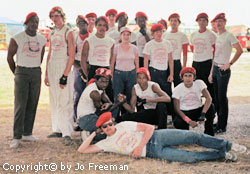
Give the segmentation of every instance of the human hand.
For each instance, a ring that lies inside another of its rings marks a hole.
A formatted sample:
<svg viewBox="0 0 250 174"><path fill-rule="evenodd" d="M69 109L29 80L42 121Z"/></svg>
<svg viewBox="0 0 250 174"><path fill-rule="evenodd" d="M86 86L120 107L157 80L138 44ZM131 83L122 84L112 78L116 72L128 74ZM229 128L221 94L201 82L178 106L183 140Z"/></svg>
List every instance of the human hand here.
<svg viewBox="0 0 250 174"><path fill-rule="evenodd" d="M193 128L197 127L198 126L197 122L196 122L192 120L189 122L189 125Z"/></svg>
<svg viewBox="0 0 250 174"><path fill-rule="evenodd" d="M209 83L213 83L212 76L211 72L208 78Z"/></svg>
<svg viewBox="0 0 250 174"><path fill-rule="evenodd" d="M172 83L173 81L174 80L172 75L169 75L168 80L168 82Z"/></svg>
<svg viewBox="0 0 250 174"><path fill-rule="evenodd" d="M48 76L46 74L44 81L44 82L46 86L50 86L48 78Z"/></svg>
<svg viewBox="0 0 250 174"><path fill-rule="evenodd" d="M143 147L138 146L132 151L131 155L135 158L137 158L141 157L142 152L143 148Z"/></svg>
<svg viewBox="0 0 250 174"><path fill-rule="evenodd" d="M113 104L109 103L104 103L101 107L100 111L101 109L101 111L106 110Z"/></svg>
<svg viewBox="0 0 250 174"><path fill-rule="evenodd" d="M230 68L231 64L230 66L230 63L228 63L220 67L220 69L225 71Z"/></svg>

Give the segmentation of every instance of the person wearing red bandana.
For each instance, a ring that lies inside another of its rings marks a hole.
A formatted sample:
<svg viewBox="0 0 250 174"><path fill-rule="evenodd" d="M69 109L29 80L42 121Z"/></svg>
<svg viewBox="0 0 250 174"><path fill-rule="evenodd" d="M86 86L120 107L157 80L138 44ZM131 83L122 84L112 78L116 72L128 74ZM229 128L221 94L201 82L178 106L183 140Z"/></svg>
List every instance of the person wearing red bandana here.
<svg viewBox="0 0 250 174"><path fill-rule="evenodd" d="M10 144L10 148L18 148L20 144L21 140L28 141L35 141L38 139L32 135L36 112L39 99L41 86L41 70L40 66L43 60L44 53L45 49L46 39L37 32L39 21L39 19L36 12L32 12L27 15L24 23L25 27L25 31L21 32L17 34L10 40L7 59L10 69L15 76L15 89L14 96L15 94L14 114L13 139ZM16 61L14 61L14 55L16 55Z"/></svg>
<svg viewBox="0 0 250 174"><path fill-rule="evenodd" d="M45 78L45 85L49 87L50 97L50 102L52 118L52 134L48 135L48 138L60 137L64 137L64 144L67 146L72 144L71 136L73 129L73 119L74 111L73 104L73 75L71 69L74 62L75 56L75 41L73 33L67 26L65 23L65 14L61 7L55 7L50 10L49 16L55 25L55 29L51 31L50 40L50 45L47 60Z"/></svg>
<svg viewBox="0 0 250 174"><path fill-rule="evenodd" d="M112 9L111 9L107 11L105 15L108 19L109 21L109 28L106 32L107 35L112 32L117 30L117 26L115 25L116 21L116 17L118 12L116 11L118 10Z"/></svg>
<svg viewBox="0 0 250 174"><path fill-rule="evenodd" d="M92 12L85 15L85 16L88 22L88 31L92 37L92 35L95 35L96 31L95 26L95 22L97 18L97 15L94 13Z"/></svg>

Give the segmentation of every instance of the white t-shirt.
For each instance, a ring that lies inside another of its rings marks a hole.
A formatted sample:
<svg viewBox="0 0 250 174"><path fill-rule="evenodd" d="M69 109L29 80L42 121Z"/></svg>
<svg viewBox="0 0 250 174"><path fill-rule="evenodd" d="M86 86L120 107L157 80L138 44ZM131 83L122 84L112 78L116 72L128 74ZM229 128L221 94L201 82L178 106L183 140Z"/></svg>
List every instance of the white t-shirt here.
<svg viewBox="0 0 250 174"><path fill-rule="evenodd" d="M139 53L139 57L144 57L143 53L143 49L144 49L146 43L147 43L145 38L146 37L142 35L140 31L139 32L140 28L138 31L135 32L136 36L136 43ZM147 34L150 38L151 40L152 38L151 33L149 29L148 28L146 32Z"/></svg>
<svg viewBox="0 0 250 174"><path fill-rule="evenodd" d="M89 44L89 53L88 57L89 63L90 65L103 66L110 66L110 63L111 49L114 44L114 40L109 37L99 38L95 36L97 35L94 35L89 37L85 40L87 40Z"/></svg>
<svg viewBox="0 0 250 174"><path fill-rule="evenodd" d="M191 45L195 46L194 47L194 49L193 60L197 62L201 62L212 59L213 57L213 49L212 45L214 45L216 41L216 36L214 33L207 29L205 32L201 33L198 31L196 31L191 34L190 41Z"/></svg>
<svg viewBox="0 0 250 174"><path fill-rule="evenodd" d="M114 39L116 45L117 44L118 44L120 40L120 32L117 30L111 32L107 35L111 38ZM132 43L136 41L136 37L135 33L132 32L130 38L130 42Z"/></svg>
<svg viewBox="0 0 250 174"><path fill-rule="evenodd" d="M172 52L173 51L171 43L168 41L163 39L161 42L157 42L154 40L152 40L147 43L146 43L145 47L143 51L143 54L149 55L149 58L150 62L149 66L159 70L167 70L168 68L168 54Z"/></svg>
<svg viewBox="0 0 250 174"><path fill-rule="evenodd" d="M157 93L154 92L152 88L154 84L155 85L156 85L160 88L159 84L156 83L151 81L148 81L148 88L146 90L142 91L141 86L140 88L139 84L134 85L136 96L140 97L142 99L153 99L159 97ZM155 109L157 104L158 103L145 103L147 104L143 104L144 109Z"/></svg>
<svg viewBox="0 0 250 174"><path fill-rule="evenodd" d="M78 118L91 114L95 113L96 111L96 107L94 105L93 101L90 96L90 93L95 90L99 92L100 96L103 92L103 91L98 89L95 82L91 84L86 87L81 96L79 100L79 102L77 108L77 114Z"/></svg>
<svg viewBox="0 0 250 174"><path fill-rule="evenodd" d="M214 62L218 63L223 65L229 63L233 46L234 44L239 43L239 42L235 36L231 33L227 31L225 32L217 35L217 38L215 47L215 51Z"/></svg>
<svg viewBox="0 0 250 174"><path fill-rule="evenodd" d="M193 86L189 88L185 87L184 83L179 84L179 85L174 88L172 97L179 100L180 104L180 109L184 111L187 111L199 108L202 104L201 98L202 92L203 89L207 88L206 84L201 80L196 80L193 82Z"/></svg>
<svg viewBox="0 0 250 174"><path fill-rule="evenodd" d="M82 50L84 43L87 38L84 40L81 39L79 35L79 31L78 30L75 34L75 40L76 44L77 52L75 55L75 60L81 61L81 56Z"/></svg>
<svg viewBox="0 0 250 174"><path fill-rule="evenodd" d="M125 121L115 125L116 130L115 134L111 136L107 136L107 138L95 144L95 145L101 149L102 149L107 152L112 152L126 155L130 155L135 148L139 145L142 140L144 133L145 132L138 132L137 129L137 123L135 122L129 121ZM141 157L145 157L146 155L146 146L144 146L141 156Z"/></svg>
<svg viewBox="0 0 250 174"><path fill-rule="evenodd" d="M17 44L18 46L17 52L16 55L16 63L18 66L27 67L40 67L41 63L41 55L42 49L45 45L47 41L46 42L46 38L38 33L37 32L36 36L31 36L27 35L25 31L24 31L15 35L13 38ZM30 49L32 50L34 51L30 51ZM38 50L40 51L35 51Z"/></svg>
<svg viewBox="0 0 250 174"><path fill-rule="evenodd" d="M106 31L106 35L108 35L112 32L118 30L118 27L116 25L112 27L109 27L108 31Z"/></svg>
<svg viewBox="0 0 250 174"><path fill-rule="evenodd" d="M182 47L184 44L188 44L189 42L187 36L183 33L179 31L175 33L167 32L164 33L163 39L170 41L173 49L173 53L172 54L173 60L180 60L181 58L182 51Z"/></svg>

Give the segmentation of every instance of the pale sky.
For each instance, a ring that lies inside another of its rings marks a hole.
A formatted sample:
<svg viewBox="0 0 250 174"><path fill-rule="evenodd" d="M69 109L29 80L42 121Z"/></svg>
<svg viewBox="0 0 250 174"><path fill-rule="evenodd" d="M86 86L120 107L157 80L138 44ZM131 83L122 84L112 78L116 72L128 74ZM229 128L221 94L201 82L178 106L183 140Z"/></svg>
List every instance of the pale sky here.
<svg viewBox="0 0 250 174"><path fill-rule="evenodd" d="M250 26L250 0L238 0L234 1L230 0L209 0L205 1L199 0L139 0L1 0L0 11L0 16L8 18L19 22L24 21L26 16L29 12L34 11L38 13L40 20L45 20L48 22L50 22L48 15L51 8L55 6L61 6L66 14L66 21L69 22L74 23L76 18L78 14L84 15L89 12L95 12L99 16L104 15L107 10L111 8L115 8L119 12L125 11L128 15L130 20L134 19L136 11L141 11L145 12L148 16L149 20L158 20L162 18L167 19L170 14L176 12L180 14L182 23L189 25L196 25L195 19L198 14L202 12L206 12L209 16L210 21L217 14L222 12L226 13L226 17L228 21L226 25L242 25L242 24Z"/></svg>

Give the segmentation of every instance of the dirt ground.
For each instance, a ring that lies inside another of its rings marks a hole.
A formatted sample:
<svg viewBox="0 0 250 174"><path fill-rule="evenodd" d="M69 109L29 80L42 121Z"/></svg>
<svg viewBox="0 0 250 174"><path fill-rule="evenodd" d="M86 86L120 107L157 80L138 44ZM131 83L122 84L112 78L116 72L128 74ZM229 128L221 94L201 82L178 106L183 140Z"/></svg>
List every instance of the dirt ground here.
<svg viewBox="0 0 250 174"><path fill-rule="evenodd" d="M53 173L82 173L134 173L132 174L141 173L163 173L168 174L166 173L205 174L250 174L250 150L249 150L244 154L238 154L238 161L234 163L221 161L206 162L202 162L194 164L188 164L155 160L147 158L141 159L134 159L130 157L116 154L108 153L91 154L91 155L80 154L76 151L80 144L80 135L77 131L73 133L74 144L68 147L64 146L61 138L53 139L49 139L45 137L51 132L51 120L49 110L44 108L49 108L44 106L38 110L33 135L40 139L36 142L22 142L20 148L13 150L9 148L9 144L12 138L13 109L1 109L0 118L0 147L1 151L0 156L0 173L15 173L20 165L30 165L28 170L26 169L22 172L27 173L52 173L49 168L58 167ZM230 100L230 111L228 129L227 133L219 136L244 145L249 149L250 149L250 115L250 101L249 97L232 97ZM181 147L190 150L201 150L201 148L194 146L187 146ZM98 167L105 166L111 168L94 168L93 165L98 165ZM203 129L201 125L200 127L195 129L197 131L202 131ZM66 165L71 166L71 168L67 170ZM118 166L117 170L113 167L114 165ZM20 169L17 173L21 173L23 169ZM40 166L46 164L50 166Z"/></svg>

